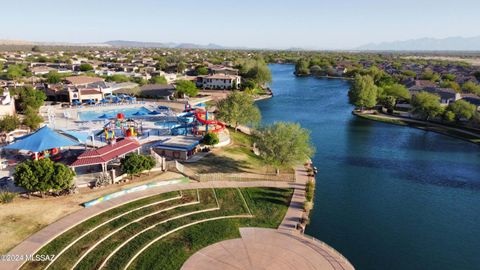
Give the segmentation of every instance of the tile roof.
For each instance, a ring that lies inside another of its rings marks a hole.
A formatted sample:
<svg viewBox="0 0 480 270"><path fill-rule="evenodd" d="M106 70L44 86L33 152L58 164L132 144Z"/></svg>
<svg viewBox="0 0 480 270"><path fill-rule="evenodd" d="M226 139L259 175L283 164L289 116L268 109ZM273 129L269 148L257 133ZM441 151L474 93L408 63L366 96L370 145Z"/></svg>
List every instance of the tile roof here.
<svg viewBox="0 0 480 270"><path fill-rule="evenodd" d="M79 85L93 83L105 80L103 78L86 76L69 76L64 79L74 85Z"/></svg>
<svg viewBox="0 0 480 270"><path fill-rule="evenodd" d="M87 151L78 156L76 161L73 162L70 166L74 167L100 164L108 162L120 156L135 151L142 146L134 139L125 138L119 140L114 144L107 145L97 149L93 150Z"/></svg>

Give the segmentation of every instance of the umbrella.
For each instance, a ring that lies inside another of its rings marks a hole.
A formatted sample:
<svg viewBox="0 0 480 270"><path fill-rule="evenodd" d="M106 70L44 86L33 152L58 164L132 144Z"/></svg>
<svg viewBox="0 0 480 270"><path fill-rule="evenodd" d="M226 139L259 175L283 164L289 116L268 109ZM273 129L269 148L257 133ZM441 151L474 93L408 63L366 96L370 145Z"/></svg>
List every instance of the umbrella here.
<svg viewBox="0 0 480 270"><path fill-rule="evenodd" d="M132 115L139 116L146 115L144 114L146 113L139 111L136 112Z"/></svg>
<svg viewBox="0 0 480 270"><path fill-rule="evenodd" d="M123 99L124 98L130 97L129 96L125 94L121 94L119 95L118 96L118 97Z"/></svg>
<svg viewBox="0 0 480 270"><path fill-rule="evenodd" d="M107 119L112 118L110 115L104 114L100 116L97 118L103 119Z"/></svg>
<svg viewBox="0 0 480 270"><path fill-rule="evenodd" d="M129 101L135 100L134 99L134 97L129 96L128 95L125 99Z"/></svg>
<svg viewBox="0 0 480 270"><path fill-rule="evenodd" d="M115 98L114 97L112 101L115 103L118 103L122 100L120 98L116 97Z"/></svg>
<svg viewBox="0 0 480 270"><path fill-rule="evenodd" d="M81 102L78 100L76 99L72 101L72 104L77 105L81 105Z"/></svg>
<svg viewBox="0 0 480 270"><path fill-rule="evenodd" d="M109 101L105 99L101 99L100 102L103 103L108 103Z"/></svg>
<svg viewBox="0 0 480 270"><path fill-rule="evenodd" d="M89 100L88 99L86 103L89 104L95 104L96 102L94 100L90 99Z"/></svg>
<svg viewBox="0 0 480 270"><path fill-rule="evenodd" d="M161 110L170 110L170 108L166 106L159 106L158 109Z"/></svg>
<svg viewBox="0 0 480 270"><path fill-rule="evenodd" d="M105 96L105 98L110 99L112 99L118 97L112 94L108 94L110 95Z"/></svg>

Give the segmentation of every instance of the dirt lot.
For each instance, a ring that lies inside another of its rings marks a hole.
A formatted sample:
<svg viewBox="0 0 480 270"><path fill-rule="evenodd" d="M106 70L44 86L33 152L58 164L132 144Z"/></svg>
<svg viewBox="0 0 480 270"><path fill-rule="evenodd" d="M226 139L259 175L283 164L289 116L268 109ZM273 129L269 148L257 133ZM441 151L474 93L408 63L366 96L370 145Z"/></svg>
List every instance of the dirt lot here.
<svg viewBox="0 0 480 270"><path fill-rule="evenodd" d="M164 173L152 173L125 183L113 185L103 188L93 190L88 188L80 189L79 193L71 196L38 198L33 196L29 199L17 197L11 204L0 204L0 239L2 240L0 244L0 254L4 254L9 250L32 234L49 224L71 213L83 208L82 203L94 199L103 195L117 191L124 188L138 185L153 181L170 179L182 177L182 175L170 172Z"/></svg>

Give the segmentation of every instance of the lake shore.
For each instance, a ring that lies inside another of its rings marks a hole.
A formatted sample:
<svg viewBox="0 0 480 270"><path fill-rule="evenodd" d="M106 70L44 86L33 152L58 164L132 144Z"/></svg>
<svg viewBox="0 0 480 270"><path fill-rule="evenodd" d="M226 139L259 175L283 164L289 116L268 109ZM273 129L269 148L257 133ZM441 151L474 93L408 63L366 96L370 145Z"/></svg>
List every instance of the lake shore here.
<svg viewBox="0 0 480 270"><path fill-rule="evenodd" d="M433 132L460 139L479 145L480 145L480 135L473 132L457 128L435 123L420 120L412 119L384 114L376 113L377 114L369 113L363 113L353 110L352 114L365 119L398 125L407 126Z"/></svg>

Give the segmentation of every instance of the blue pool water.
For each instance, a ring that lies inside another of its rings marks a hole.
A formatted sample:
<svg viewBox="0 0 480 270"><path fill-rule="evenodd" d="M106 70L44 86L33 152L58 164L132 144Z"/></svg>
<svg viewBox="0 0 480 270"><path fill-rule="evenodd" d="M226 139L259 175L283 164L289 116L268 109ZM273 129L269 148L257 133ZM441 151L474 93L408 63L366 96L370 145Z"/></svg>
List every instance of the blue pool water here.
<svg viewBox="0 0 480 270"><path fill-rule="evenodd" d="M83 121L91 121L112 118L116 117L118 113L123 113L127 119L128 118L143 117L148 116L151 111L144 107L138 108L120 108L116 107L118 108L114 108L102 110L95 110L79 112L79 119ZM100 117L105 115L108 117Z"/></svg>

